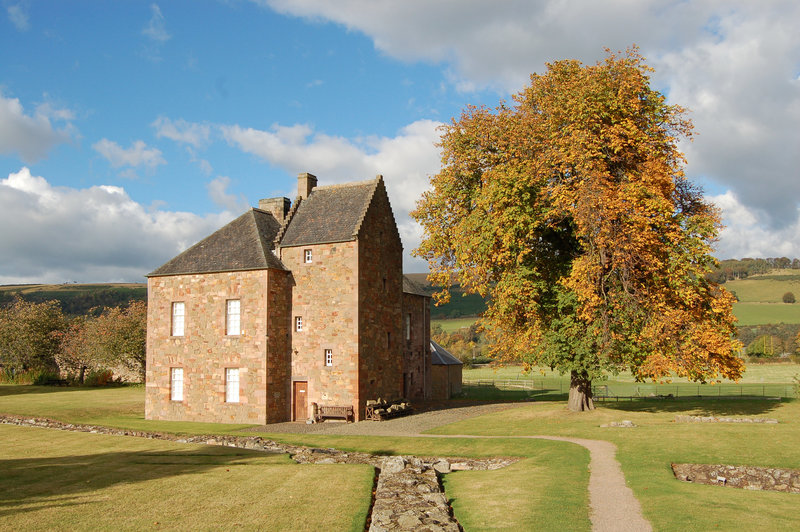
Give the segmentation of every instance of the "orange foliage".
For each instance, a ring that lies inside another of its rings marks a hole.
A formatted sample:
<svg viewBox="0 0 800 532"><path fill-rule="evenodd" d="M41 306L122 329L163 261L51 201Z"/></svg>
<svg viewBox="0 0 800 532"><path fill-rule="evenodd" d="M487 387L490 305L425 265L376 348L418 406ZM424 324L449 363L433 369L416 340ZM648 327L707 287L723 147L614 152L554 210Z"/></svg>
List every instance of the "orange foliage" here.
<svg viewBox="0 0 800 532"><path fill-rule="evenodd" d="M683 175L684 156L677 148L678 139L690 137L692 127L681 107L666 104L664 96L650 88L648 67L635 47L623 55L612 55L590 67L570 59L548 65L547 74L531 76L531 84L513 98L514 106L503 104L493 110L471 107L442 131L443 167L412 213L425 229L425 239L416 253L430 262L432 283L448 287L454 275L465 290L489 296L490 304L483 322L495 340L498 355L578 373L587 379L628 368L641 378L661 379L671 372L700 381L722 377L738 379L744 366L735 355L733 296L704 276L717 263L709 253L719 227L718 212Z"/></svg>

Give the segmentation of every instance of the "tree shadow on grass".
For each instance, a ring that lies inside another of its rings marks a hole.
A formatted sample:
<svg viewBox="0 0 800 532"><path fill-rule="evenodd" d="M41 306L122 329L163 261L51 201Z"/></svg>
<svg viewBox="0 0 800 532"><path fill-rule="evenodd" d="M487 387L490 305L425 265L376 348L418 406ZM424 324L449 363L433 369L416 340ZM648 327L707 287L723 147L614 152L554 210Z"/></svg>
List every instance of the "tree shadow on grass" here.
<svg viewBox="0 0 800 532"><path fill-rule="evenodd" d="M107 452L70 456L0 459L0 518L43 509L64 507L91 502L94 497L92 492L124 483L129 484L182 475L200 474L220 466L239 465L243 460L257 456L263 457L266 453L246 450L210 446L206 448L168 451ZM275 456L276 463L283 463L284 459Z"/></svg>
<svg viewBox="0 0 800 532"><path fill-rule="evenodd" d="M112 387L93 387L71 386L54 386L24 385L12 385L4 384L0 386L0 397L7 396L33 394L44 394L60 392L70 392L100 390L108 389ZM124 385L112 386L118 388L129 386L137 386L135 385Z"/></svg>
<svg viewBox="0 0 800 532"><path fill-rule="evenodd" d="M777 409L782 403L796 401L792 399L772 400L759 397L757 398L734 398L665 398L661 399L651 398L640 398L622 402L606 401L594 403L607 408L627 412L666 413L670 412L703 416L744 416L761 415Z"/></svg>

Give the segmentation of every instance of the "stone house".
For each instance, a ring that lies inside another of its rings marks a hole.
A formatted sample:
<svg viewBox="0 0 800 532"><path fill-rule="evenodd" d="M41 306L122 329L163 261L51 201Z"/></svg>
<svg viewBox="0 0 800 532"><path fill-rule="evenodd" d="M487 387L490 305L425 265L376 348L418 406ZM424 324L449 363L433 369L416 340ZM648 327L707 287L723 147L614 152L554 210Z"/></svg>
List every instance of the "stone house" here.
<svg viewBox="0 0 800 532"><path fill-rule="evenodd" d="M270 423L309 418L312 404L353 407L356 420L363 418L366 400L378 398L424 400L431 396L430 297L402 273L402 245L382 175L370 181L318 187L315 175L298 175L298 196L293 205L288 198L269 198L148 275L148 321L145 417L151 419L245 423Z"/></svg>

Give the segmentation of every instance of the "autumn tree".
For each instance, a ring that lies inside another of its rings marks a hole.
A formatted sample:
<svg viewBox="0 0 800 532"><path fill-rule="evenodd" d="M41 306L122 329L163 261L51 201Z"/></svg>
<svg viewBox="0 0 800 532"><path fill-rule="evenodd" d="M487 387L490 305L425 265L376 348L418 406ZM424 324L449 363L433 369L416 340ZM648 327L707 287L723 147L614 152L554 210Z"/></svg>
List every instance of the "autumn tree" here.
<svg viewBox="0 0 800 532"><path fill-rule="evenodd" d="M77 375L78 382L83 383L86 370L94 367L95 363L94 356L87 337L87 316L78 316L70 321L60 335L60 343L58 352L55 357L58 366L61 372L73 376Z"/></svg>
<svg viewBox="0 0 800 532"><path fill-rule="evenodd" d="M59 334L67 324L57 301L31 303L17 297L12 304L0 309L0 365L13 371L42 370L51 370L55 368L55 357L59 347Z"/></svg>
<svg viewBox="0 0 800 532"><path fill-rule="evenodd" d="M677 146L678 139L691 136L691 126L680 107L666 104L664 96L650 87L649 69L635 47L589 67L571 59L547 65L547 73L531 76L531 85L498 108L468 107L459 119L444 127L441 142L443 165L413 213L426 232L416 254L428 260L432 284L448 287L458 281L464 290L488 297L489 307L481 321L492 339L494 355L553 368L571 375L569 407L574 410L593 409L591 382L595 378L629 368L638 379L661 379L673 372L696 381L739 377L743 366L736 356L731 295L704 276L716 264L710 253L719 225L718 213L683 175L684 158ZM435 296L437 301L447 301L447 288Z"/></svg>
<svg viewBox="0 0 800 532"><path fill-rule="evenodd" d="M116 366L122 366L136 373L143 381L145 374L146 346L146 304L142 301L133 301L126 307L105 308L100 315L87 321L86 326L86 341L88 346L90 358L94 361L95 365L110 368Z"/></svg>

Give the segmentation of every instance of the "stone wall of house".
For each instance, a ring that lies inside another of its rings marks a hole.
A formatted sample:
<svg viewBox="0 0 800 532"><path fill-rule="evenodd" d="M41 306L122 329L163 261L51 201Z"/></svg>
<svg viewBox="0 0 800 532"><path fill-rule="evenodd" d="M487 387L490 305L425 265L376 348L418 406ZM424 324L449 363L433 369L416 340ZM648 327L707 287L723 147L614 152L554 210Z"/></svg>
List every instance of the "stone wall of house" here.
<svg viewBox="0 0 800 532"><path fill-rule="evenodd" d="M293 285L293 278L289 271L269 270L269 283L267 309L267 373L266 377L267 385L264 390L267 407L267 422L287 421L291 419L291 381L292 361L291 328L291 309Z"/></svg>
<svg viewBox="0 0 800 532"><path fill-rule="evenodd" d="M430 353L430 298L415 294L403 293L403 351L404 397L412 401L420 401L430 399L431 360Z"/></svg>
<svg viewBox="0 0 800 532"><path fill-rule="evenodd" d="M274 303L278 305L282 296L277 295L286 283L286 273L267 270L152 277L148 279L148 323L146 392L145 415L147 419L198 421L233 423L261 423L285 421L288 415L286 386L268 386L267 352L274 356L269 363L270 381L277 382L289 372L285 340L280 342L281 333L285 337L286 331L267 331L268 319L277 324L285 320L276 309L268 308ZM241 335L226 336L226 316L227 300L240 299L241 311ZM239 368L239 403L230 403L225 400L225 368ZM185 303L184 336L172 336L172 302ZM171 401L171 368L183 368L183 401Z"/></svg>
<svg viewBox="0 0 800 532"><path fill-rule="evenodd" d="M448 365L434 364L432 367L432 399L437 400L446 400L461 392L462 366L458 365Z"/></svg>
<svg viewBox="0 0 800 532"><path fill-rule="evenodd" d="M303 381L308 383L307 397L309 415L311 403L315 402L321 405L356 406L358 401L358 356L359 352L358 333L358 254L357 241L281 248L281 258L285 266L291 270L294 283L291 306L292 340L292 382ZM332 350L332 366L326 366L325 349ZM295 322L296 317L302 318L302 331L296 331ZM311 250L311 263L305 263L305 250Z"/></svg>
<svg viewBox="0 0 800 532"><path fill-rule="evenodd" d="M366 401L379 398L391 400L402 398L403 392L403 350L404 346L402 316L402 245L386 190L382 180L376 188L372 201L361 224L358 241L359 283L358 287L359 315L359 348L360 352L358 416L363 416Z"/></svg>

